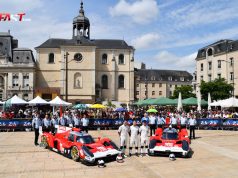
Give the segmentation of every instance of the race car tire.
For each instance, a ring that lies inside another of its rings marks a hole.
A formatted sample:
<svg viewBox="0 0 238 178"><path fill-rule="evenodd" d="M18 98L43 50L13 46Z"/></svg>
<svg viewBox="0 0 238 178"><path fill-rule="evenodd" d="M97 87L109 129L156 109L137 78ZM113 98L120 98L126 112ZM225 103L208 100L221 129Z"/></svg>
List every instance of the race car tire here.
<svg viewBox="0 0 238 178"><path fill-rule="evenodd" d="M49 143L48 145L47 137L43 135L41 139L41 146L46 149L49 148Z"/></svg>
<svg viewBox="0 0 238 178"><path fill-rule="evenodd" d="M150 141L149 145L149 149L153 149L156 145L157 141L154 139Z"/></svg>
<svg viewBox="0 0 238 178"><path fill-rule="evenodd" d="M183 140L182 143L182 149L186 151L190 150L189 149L189 143L185 140Z"/></svg>
<svg viewBox="0 0 238 178"><path fill-rule="evenodd" d="M80 158L79 155L79 149L75 146L73 146L70 151L71 158L76 162L78 162Z"/></svg>

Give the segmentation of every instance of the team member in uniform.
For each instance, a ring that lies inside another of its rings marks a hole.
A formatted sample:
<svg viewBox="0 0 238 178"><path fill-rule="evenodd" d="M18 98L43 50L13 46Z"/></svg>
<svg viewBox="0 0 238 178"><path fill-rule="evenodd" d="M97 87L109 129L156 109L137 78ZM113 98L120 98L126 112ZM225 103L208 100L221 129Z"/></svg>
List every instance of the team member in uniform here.
<svg viewBox="0 0 238 178"><path fill-rule="evenodd" d="M123 154L125 155L125 151L127 143L127 138L130 131L130 129L126 120L125 122L124 120L123 125L120 126L118 130L118 133L120 137L120 148Z"/></svg>
<svg viewBox="0 0 238 178"><path fill-rule="evenodd" d="M157 123L157 119L154 113L151 113L149 117L149 121L150 131L150 135L151 137L154 133L155 134L156 127Z"/></svg>
<svg viewBox="0 0 238 178"><path fill-rule="evenodd" d="M183 113L180 119L180 122L181 128L186 128L187 120L187 119L184 113Z"/></svg>
<svg viewBox="0 0 238 178"><path fill-rule="evenodd" d="M42 122L40 118L40 114L38 112L34 118L33 118L32 122L32 126L35 132L35 138L34 143L36 146L40 144L38 144L39 131L39 127L42 126Z"/></svg>
<svg viewBox="0 0 238 178"><path fill-rule="evenodd" d="M141 149L141 158L144 154L148 153L148 145L149 139L148 141L149 131L149 126L147 125L145 121L142 123L142 126L140 126L139 131L140 135Z"/></svg>
<svg viewBox="0 0 238 178"><path fill-rule="evenodd" d="M177 120L176 115L173 114L171 118L171 123L169 124L171 124L173 128L177 129Z"/></svg>
<svg viewBox="0 0 238 178"><path fill-rule="evenodd" d="M89 120L86 116L86 114L84 114L82 120L81 119L82 123L82 130L88 133L88 130Z"/></svg>
<svg viewBox="0 0 238 178"><path fill-rule="evenodd" d="M165 123L165 120L163 116L159 116L158 119L157 123L158 127L158 128L162 128Z"/></svg>
<svg viewBox="0 0 238 178"><path fill-rule="evenodd" d="M49 132L51 128L51 121L48 114L46 114L44 119L43 120L43 131L45 132Z"/></svg>
<svg viewBox="0 0 238 178"><path fill-rule="evenodd" d="M130 143L129 152L129 156L133 155L131 154L133 146L135 146L135 153L138 157L138 143L139 127L138 128L137 123L134 119L133 124L134 125L130 126L129 136L130 134Z"/></svg>
<svg viewBox="0 0 238 178"><path fill-rule="evenodd" d="M195 127L197 123L195 117L197 116L194 116L190 118L188 122L190 130L190 139L192 139L192 136L194 140L195 138Z"/></svg>
<svg viewBox="0 0 238 178"><path fill-rule="evenodd" d="M51 120L51 131L53 134L57 131L56 130L55 126L58 125L58 120L56 115L54 114Z"/></svg>

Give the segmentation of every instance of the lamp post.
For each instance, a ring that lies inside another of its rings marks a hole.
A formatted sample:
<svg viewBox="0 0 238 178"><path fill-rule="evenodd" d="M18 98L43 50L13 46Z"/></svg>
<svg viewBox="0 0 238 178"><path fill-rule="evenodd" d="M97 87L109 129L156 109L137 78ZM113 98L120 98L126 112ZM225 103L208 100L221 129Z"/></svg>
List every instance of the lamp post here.
<svg viewBox="0 0 238 178"><path fill-rule="evenodd" d="M65 99L67 103L68 101L68 57L69 53L67 51L64 56L65 60Z"/></svg>
<svg viewBox="0 0 238 178"><path fill-rule="evenodd" d="M235 80L234 67L234 58L232 58L232 62L231 60L230 62L226 60L222 60L220 61L225 62L231 65L232 65L232 74L233 72L232 81L233 90L232 93L232 97L235 97L235 92L234 94L235 90L235 86L233 85L235 85L235 81L233 80Z"/></svg>

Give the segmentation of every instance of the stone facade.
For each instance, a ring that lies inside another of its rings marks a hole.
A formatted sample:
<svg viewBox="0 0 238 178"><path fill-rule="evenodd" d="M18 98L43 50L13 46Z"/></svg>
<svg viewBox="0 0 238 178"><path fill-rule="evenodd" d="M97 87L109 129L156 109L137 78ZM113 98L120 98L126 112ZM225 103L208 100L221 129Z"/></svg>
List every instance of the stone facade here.
<svg viewBox="0 0 238 178"><path fill-rule="evenodd" d="M33 99L33 95L35 79L35 60L31 50L27 48L18 48L18 40L15 39L14 40L9 31L8 33L1 32L0 35L0 100L6 100L10 98L15 94L24 99L29 100Z"/></svg>
<svg viewBox="0 0 238 178"><path fill-rule="evenodd" d="M37 54L37 87L35 91L35 94L49 100L59 95L71 102L76 103L93 103L96 101L102 101L106 100L111 101L117 101L125 103L131 103L134 99L134 48L130 46L123 40L100 40L90 39L90 23L88 18L84 14L83 5L81 2L81 7L78 16L73 19L73 32L72 39L49 39L36 48Z"/></svg>
<svg viewBox="0 0 238 178"><path fill-rule="evenodd" d="M234 96L238 97L238 91L237 84L238 80L237 76L238 64L238 41L228 40L220 40L199 50L196 59L196 89L198 94L200 90L199 86L202 80L206 82L211 81L217 78L225 78L227 82L233 85L234 85Z"/></svg>

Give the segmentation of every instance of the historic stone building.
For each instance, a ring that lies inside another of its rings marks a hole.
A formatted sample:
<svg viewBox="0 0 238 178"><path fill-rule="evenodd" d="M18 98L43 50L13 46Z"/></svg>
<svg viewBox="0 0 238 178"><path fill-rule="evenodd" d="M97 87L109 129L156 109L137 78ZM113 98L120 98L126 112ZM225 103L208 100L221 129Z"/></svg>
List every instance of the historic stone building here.
<svg viewBox="0 0 238 178"><path fill-rule="evenodd" d="M191 85L192 83L193 76L189 73L187 71L171 70L150 69L145 69L145 67L142 67L142 69L135 69L135 100L141 100L149 98L168 97L169 97L174 94L173 93L176 87L178 87L184 85Z"/></svg>
<svg viewBox="0 0 238 178"><path fill-rule="evenodd" d="M9 32L1 32L0 35L0 100L6 100L10 98L15 94L24 99L29 100L33 98L34 85L35 67L35 62L34 57L31 50L27 48L18 48L18 40L12 37L9 30Z"/></svg>
<svg viewBox="0 0 238 178"><path fill-rule="evenodd" d="M90 21L85 15L82 1L81 4L79 15L73 19L72 30L72 39L49 39L39 46L35 48L37 52L37 87L34 94L41 96L46 99L51 99L58 95L71 102L93 103L96 101L119 101L125 103L131 103L134 99L134 48L130 46L123 40L106 40L90 39Z"/></svg>
<svg viewBox="0 0 238 178"><path fill-rule="evenodd" d="M207 81L205 82L211 81L217 78L224 78L228 81L227 82L234 85L234 96L238 96L237 82L238 82L237 74L238 68L238 41L228 40L221 40L202 48L198 50L198 53L196 59L196 86L197 93L200 93L200 87L199 87L202 80Z"/></svg>

